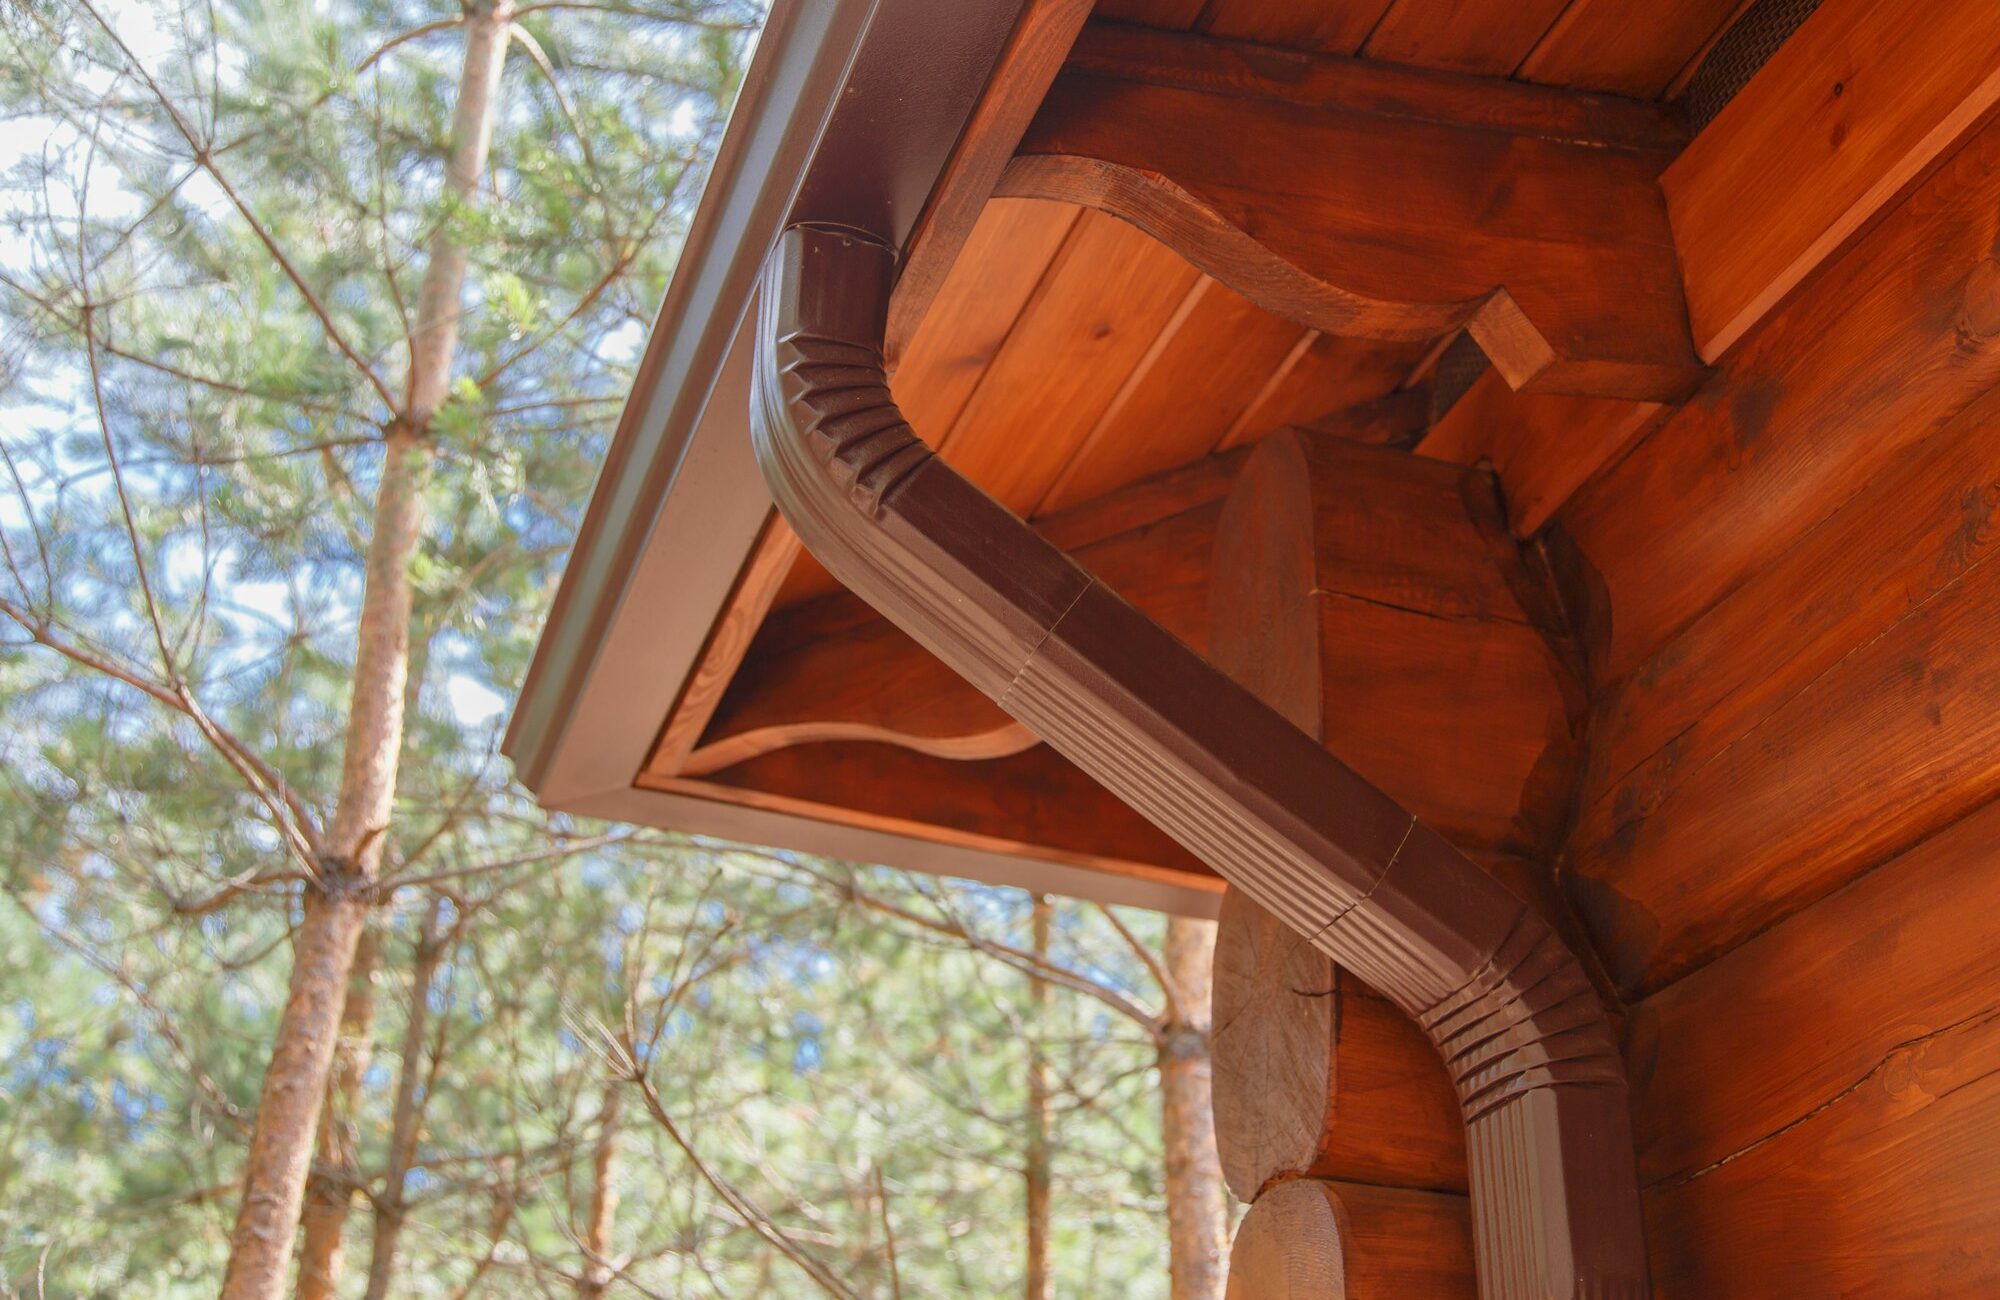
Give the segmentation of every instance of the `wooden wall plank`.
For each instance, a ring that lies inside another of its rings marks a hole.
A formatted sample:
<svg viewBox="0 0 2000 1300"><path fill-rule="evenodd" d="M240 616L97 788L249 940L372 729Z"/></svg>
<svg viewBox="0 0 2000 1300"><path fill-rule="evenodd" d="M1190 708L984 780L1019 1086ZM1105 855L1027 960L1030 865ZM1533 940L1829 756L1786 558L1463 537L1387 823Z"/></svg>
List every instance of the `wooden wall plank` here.
<svg viewBox="0 0 2000 1300"><path fill-rule="evenodd" d="M1927 1039L1982 1017L2000 1016L2000 945L1994 944L1989 919L2000 912L2000 804L1990 804L1813 907L1797 914L1633 1008L1629 1036L1641 1176L1650 1184L1675 1184L1737 1156L1826 1106ZM2000 1165L2000 1128L1975 1144Z"/></svg>
<svg viewBox="0 0 2000 1300"><path fill-rule="evenodd" d="M1992 1295L2000 1285L2000 1164L1989 1138L2000 1125L2000 1024L1990 1018L1952 1029L1897 1056L1819 1114L1686 1186L1660 1189L1645 1197L1656 1296L1663 1300L1749 1300L1778 1295L1879 1297L1886 1300Z"/></svg>
<svg viewBox="0 0 2000 1300"><path fill-rule="evenodd" d="M1018 514L1033 509L1194 285L1197 272L1174 252L1130 226L1103 213L1087 212L1079 219L1040 293L1025 308L1014 330L947 434L924 433L940 442L943 456L974 482Z"/></svg>
<svg viewBox="0 0 2000 1300"><path fill-rule="evenodd" d="M1296 343L1298 328L1272 315L1204 275L1196 284L1197 302L1143 370L1136 370L1033 512L1037 516L1081 504L1127 484L1205 457L1254 399L1266 379Z"/></svg>
<svg viewBox="0 0 2000 1300"><path fill-rule="evenodd" d="M1489 462L1500 479L1512 531L1519 537L1533 536L1579 488L1642 435L1646 428L1666 410L1659 404L1514 392L1495 371L1488 369L1436 423L1417 446L1418 454L1465 464Z"/></svg>
<svg viewBox="0 0 2000 1300"><path fill-rule="evenodd" d="M1565 508L1560 516L1579 553L1583 585L1598 592L1593 667L1602 682L1624 677L1711 604L1735 590L1913 445L1947 424L2000 376L2000 130L1988 127L1938 170L1868 236L1742 345L1699 393Z"/></svg>
<svg viewBox="0 0 2000 1300"><path fill-rule="evenodd" d="M1310 425L1331 414L1395 392L1428 348L1428 343L1357 339L1308 331L1298 339L1218 444L1218 451L1244 447L1277 430L1292 425Z"/></svg>
<svg viewBox="0 0 2000 1300"><path fill-rule="evenodd" d="M1510 76L1565 9L1570 0L1396 0L1371 34L1361 52L1370 59L1493 76Z"/></svg>
<svg viewBox="0 0 2000 1300"><path fill-rule="evenodd" d="M1659 789L1675 769L1691 769L1734 741L1790 695L1988 559L2000 534L2000 390L1991 391L1935 436L1908 451L1903 460L1662 647L1596 705L1584 790L1587 803L1614 801L1620 788Z"/></svg>
<svg viewBox="0 0 2000 1300"><path fill-rule="evenodd" d="M1626 0L1574 0L1519 67L1517 75L1534 82L1651 99L1662 95L1742 7L1747 0L1652 0L1642 5Z"/></svg>
<svg viewBox="0 0 2000 1300"><path fill-rule="evenodd" d="M923 330L911 341L891 381L892 392L905 415L922 436L936 440L948 432L1038 288L1082 211L1071 206L1016 199L990 200L926 318Z"/></svg>
<svg viewBox="0 0 2000 1300"><path fill-rule="evenodd" d="M2000 397L1988 397L1739 592L1660 657L1658 681L1643 673L1602 712L1594 777L1572 838L1570 889L1625 985L1655 987L1829 891L2000 792L2000 604L2000 567L1989 565L2000 496ZM1665 733L1665 739L1627 771L1618 767ZM1685 702L1668 694L1678 682L1690 690Z"/></svg>
<svg viewBox="0 0 2000 1300"><path fill-rule="evenodd" d="M2000 105L2000 7L1987 0L1826 0L1672 165L1662 179L1685 274L1688 307L1698 350L1706 360L1721 356L1822 262Z"/></svg>

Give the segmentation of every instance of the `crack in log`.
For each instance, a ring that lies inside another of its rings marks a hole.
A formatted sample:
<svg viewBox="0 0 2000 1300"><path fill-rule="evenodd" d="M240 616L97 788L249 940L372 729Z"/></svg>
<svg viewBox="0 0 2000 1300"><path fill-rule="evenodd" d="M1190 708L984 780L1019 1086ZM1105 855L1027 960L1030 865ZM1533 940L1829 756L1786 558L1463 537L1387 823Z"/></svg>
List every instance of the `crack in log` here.
<svg viewBox="0 0 2000 1300"><path fill-rule="evenodd" d="M1685 1186L1750 1154L1817 1118L1879 1077L1902 1055L1928 1043L1964 1029L2000 1022L2000 1006L1986 1008L1943 1026L1892 1045L1875 1064L1860 1077L1797 1117L1762 1137L1693 1171L1666 1175L1646 1185L1647 1191L1676 1189ZM2000 1072L2000 1067L1982 1073L1933 1095L1932 1100L1937 1101Z"/></svg>

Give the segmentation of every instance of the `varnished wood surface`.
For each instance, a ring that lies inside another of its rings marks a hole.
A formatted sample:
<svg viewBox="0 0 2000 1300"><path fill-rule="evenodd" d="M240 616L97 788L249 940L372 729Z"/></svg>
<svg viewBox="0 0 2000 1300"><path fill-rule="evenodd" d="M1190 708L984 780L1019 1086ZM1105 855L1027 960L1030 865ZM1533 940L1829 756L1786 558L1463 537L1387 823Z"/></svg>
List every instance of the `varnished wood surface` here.
<svg viewBox="0 0 2000 1300"><path fill-rule="evenodd" d="M1976 53L1956 46L1884 95L1868 68L1829 103L1810 98L1843 61L1823 51L1805 67L1768 73L1755 128L1718 121L1708 144L1721 261L1694 266L1743 298L1741 329L1703 389L1680 410L1512 393L1490 374L1431 433L1425 452L1495 467L1517 535L1558 519L1596 691L1560 897L1579 905L1633 1010L1628 1035L1658 1294L1668 1297L1980 1295L2000 1291L2000 1040L1992 929L2000 784L2000 580L1987 566L2000 505L2000 140L1990 126L1926 167L1909 165L1985 91L1962 76ZM1081 547L1152 524L1156 542L1123 551L1124 584L1167 583L1164 607L1192 643L1210 581L1148 506L1091 511L1123 483L1394 392L1429 341L1364 345L1276 320L1115 222L1059 206L1006 199L972 233L959 298L946 282L895 383L921 430ZM1485 656L1537 630L1517 600L1425 568L1435 538L1363 515L1337 522L1355 546L1308 639L1342 650L1266 654L1265 669L1311 691L1318 720L1351 728L1338 751L1472 844L1548 853L1569 812L1571 753L1538 764L1505 740L1537 719L1574 746L1560 654L1541 646L1544 677L1494 670ZM1044 750L961 764L877 745L836 743L764 755L691 782L656 770L642 784L1133 874L1185 880L1193 864ZM1106 0L1099 15L1371 57L1370 35L1410 25L1407 58L1448 66L1455 34L1417 21L1462 16L1501 25L1481 54L1521 79L1649 97L1665 93L1729 14L1726 0L1508 5ZM1261 1186L1299 1169L1369 1181L1457 1186L1419 1138L1345 1148L1329 1116L1375 1113L1368 1134L1423 1133L1393 1111L1423 1092L1400 1025L1358 989L1340 1004L1339 1052L1252 1049L1270 1076L1329 1079L1283 1130L1299 1150L1318 1106L1312 1157L1232 1176ZM918 674L805 564L753 654L851 651L851 665L796 679L860 681L867 666L911 685L900 706L946 721ZM1866 203L1903 168L1911 192L1861 229L1756 198L1763 183L1851 190L1853 159L1893 156L1853 202ZM1436 1237L1377 1206L1386 1294L1447 1294L1470 1279L1412 1282L1406 1244ZM1440 706L1467 720L1441 751L1407 741ZM1786 147L1754 184L1726 179L1767 135ZM1166 494L1212 510L1219 499L1204 470L1186 471ZM1913 30L1855 56L1886 63L1936 34ZM1498 753L1506 781L1446 786ZM1333 998L1296 996L1310 1043ZM1851 234L1853 245L1791 284L1786 275ZM1218 1075L1254 1092L1257 1067L1231 1074L1218 1036ZM1426 575L1400 588L1383 555ZM1283 575L1266 555L1252 582Z"/></svg>
<svg viewBox="0 0 2000 1300"><path fill-rule="evenodd" d="M1014 507L1038 518L1070 509L1152 475L1255 440L1273 429L1390 392L1405 378L1423 345L1322 338L1245 303L1127 225L1097 213L1081 220L1074 206L999 198L991 202L891 382L907 419L955 465L1005 492ZM778 609L795 606L835 590L832 581L810 556L799 558L774 602ZM1139 292L1148 275L1167 280Z"/></svg>
<svg viewBox="0 0 2000 1300"><path fill-rule="evenodd" d="M1663 179L1683 267L1696 345L1706 359L1720 356L1834 250L1874 219L1887 203L2000 105L2000 6L1978 0L1826 0L1674 163Z"/></svg>
<svg viewBox="0 0 2000 1300"><path fill-rule="evenodd" d="M1988 127L1945 163L1856 246L1823 269L1808 288L1743 342L1698 394L1561 512L1587 568L1586 582L1602 595L1595 665L1602 680L1623 678L1712 603L1735 589L1854 495L1907 449L1945 426L2000 376L2000 133Z"/></svg>
<svg viewBox="0 0 2000 1300"><path fill-rule="evenodd" d="M1418 454L1465 464L1489 463L1500 480L1511 528L1517 537L1530 537L1541 529L1577 489L1627 449L1667 409L1659 404L1514 392L1497 372L1488 369L1424 436L1417 448Z"/></svg>
<svg viewBox="0 0 2000 1300"><path fill-rule="evenodd" d="M1302 107L1289 99L1297 74L1246 62L1234 47L1204 47L1212 75L1157 77L1142 63L1111 75L1085 63L1060 74L1001 184L1001 193L1062 199L1115 212L1175 246L1245 296L1320 328L1381 338L1423 339L1467 325L1515 387L1656 400L1687 391L1696 373L1657 173L1666 155L1490 126L1527 89L1502 82L1488 95L1453 78L1403 73L1394 112L1337 105ZM1210 88L1226 75L1228 92Z"/></svg>
<svg viewBox="0 0 2000 1300"><path fill-rule="evenodd" d="M1512 6L1489 0L1325 0L1099 0L1097 18L1320 52L1388 59L1392 44L1398 60L1433 66L1469 67L1540 83L1647 98L1665 96L1746 0L1566 0L1536 0Z"/></svg>
<svg viewBox="0 0 2000 1300"><path fill-rule="evenodd" d="M1221 890L1219 878L1073 766L1042 745L998 760L966 761L938 758L894 746L864 742L835 742L778 750L695 780L641 772L635 783L643 788L684 793L898 834L916 840L955 844L1018 857L1072 864L1117 874Z"/></svg>
<svg viewBox="0 0 2000 1300"><path fill-rule="evenodd" d="M1019 138L1092 8L1092 0L1028 0L1009 42L911 238L891 306L884 347L892 368L903 356L965 247Z"/></svg>
<svg viewBox="0 0 2000 1300"><path fill-rule="evenodd" d="M1981 1296L2000 1292L2000 949L1992 941L1990 919L2000 902L2000 805L1990 805L1863 880L1765 932L1636 1009L1629 1048L1657 1287L1662 1297L1757 1297L1780 1294L1886 1297Z"/></svg>
<svg viewBox="0 0 2000 1300"><path fill-rule="evenodd" d="M1876 865L1989 796L1993 789L1989 644L1993 580L1982 566L1989 534L1994 416L1980 395L2000 379L2000 274L1989 256L2000 233L2000 133L1990 127L1736 353L1711 385L1563 512L1601 619L1593 661L1612 688L1601 702L1571 855L1570 887L1627 989L1656 988Z"/></svg>
<svg viewBox="0 0 2000 1300"><path fill-rule="evenodd" d="M943 756L990 758L1025 749L1034 738L922 646L872 612L849 626L804 632L783 611L743 662L689 763L677 769L658 758L650 767L662 775L706 773L776 749L831 740L873 740ZM1210 553L1221 504L1212 500L1076 548L1076 558L1167 629L1199 649L1206 637ZM1071 534L1082 531L1083 521L1069 521Z"/></svg>
<svg viewBox="0 0 2000 1300"><path fill-rule="evenodd" d="M1466 1184L1464 1129L1451 1084L1436 1050L1406 1015L1336 968L1328 957L1238 892L1224 895L1214 963L1213 1089L1218 1150L1231 1193L1247 1203L1276 1180L1299 1176L1335 1178L1386 1185L1464 1191Z"/></svg>
<svg viewBox="0 0 2000 1300"><path fill-rule="evenodd" d="M1535 82L1651 99L1667 95L1714 38L1751 0L1652 0L1642 5L1626 0L1572 0L1517 69L1517 76Z"/></svg>
<svg viewBox="0 0 2000 1300"><path fill-rule="evenodd" d="M1495 76L1511 76L1566 7L1569 0L1396 0L1376 25L1362 51L1367 57L1381 61Z"/></svg>
<svg viewBox="0 0 2000 1300"><path fill-rule="evenodd" d="M1299 328L1268 313L1204 275L1190 289L1181 311L1127 376L1115 397L1031 512L1036 517L1096 499L1124 483L1205 458L1248 405L1243 376L1274 373L1298 341Z"/></svg>
<svg viewBox="0 0 2000 1300"><path fill-rule="evenodd" d="M1239 1226L1231 1254L1227 1295L1233 1300L1374 1300L1378 1297L1423 1297L1427 1300L1472 1300L1477 1293L1471 1248L1469 1207L1462 1196L1300 1179L1280 1185L1261 1195Z"/></svg>
<svg viewBox="0 0 2000 1300"><path fill-rule="evenodd" d="M803 551L789 526L773 512L695 667L668 716L649 764L663 771L677 771L694 748L735 677L757 633L793 567Z"/></svg>
<svg viewBox="0 0 2000 1300"><path fill-rule="evenodd" d="M1485 532L1467 505L1467 469L1332 437L1286 432L1265 440L1253 454L1226 506L1217 541L1214 628L1211 655L1244 684L1323 740L1331 750L1464 849L1515 849L1542 856L1552 851L1577 750L1569 672L1525 610L1500 558L1512 542Z"/></svg>

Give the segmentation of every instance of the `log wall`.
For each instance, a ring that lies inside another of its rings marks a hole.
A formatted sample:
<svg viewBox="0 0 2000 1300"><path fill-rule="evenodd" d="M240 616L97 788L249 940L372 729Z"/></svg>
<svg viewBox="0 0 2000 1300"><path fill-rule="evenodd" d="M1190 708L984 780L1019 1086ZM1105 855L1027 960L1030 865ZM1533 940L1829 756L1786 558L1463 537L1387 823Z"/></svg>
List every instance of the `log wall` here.
<svg viewBox="0 0 2000 1300"><path fill-rule="evenodd" d="M1934 1297L2000 1294L2000 799L2000 568L1990 565L2000 524L2000 126L1987 124L1949 154L1874 226L1741 339L1695 398L1645 429L1631 449L1566 504L1548 536L1585 625L1592 698L1575 815L1561 865L1561 883L1630 1007L1626 1040L1657 1294L1670 1300L1802 1296Z"/></svg>

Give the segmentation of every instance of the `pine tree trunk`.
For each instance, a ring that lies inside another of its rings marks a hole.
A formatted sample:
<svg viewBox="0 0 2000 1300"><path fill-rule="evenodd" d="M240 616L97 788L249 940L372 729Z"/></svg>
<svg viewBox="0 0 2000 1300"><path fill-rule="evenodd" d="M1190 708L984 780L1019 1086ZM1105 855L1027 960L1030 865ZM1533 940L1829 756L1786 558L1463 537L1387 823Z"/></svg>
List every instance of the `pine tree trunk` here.
<svg viewBox="0 0 2000 1300"><path fill-rule="evenodd" d="M325 1172L315 1171L308 1178L302 1222L303 1236L296 1292L298 1300L334 1300L342 1276L344 1231L359 1173L356 1109L360 1083L370 1064L374 1014L373 978L379 962L379 945L372 926L361 935L344 998L339 1041L318 1131L317 1162Z"/></svg>
<svg viewBox="0 0 2000 1300"><path fill-rule="evenodd" d="M1030 1000L1033 1012L1029 1045L1026 1162L1027 1261L1024 1292L1027 1300L1048 1300L1050 1293L1049 1238L1052 1177L1050 1141L1050 1089L1047 1065L1038 1040L1051 994L1047 981L1030 976ZM1048 953L1052 907L1047 897L1038 895L1033 903L1032 938L1034 955L1045 959Z"/></svg>
<svg viewBox="0 0 2000 1300"><path fill-rule="evenodd" d="M410 570L423 530L423 491L433 457L427 426L446 393L456 347L466 256L452 246L448 222L433 239L410 342L410 374L405 408L389 422L368 555L340 788L318 880L306 893L289 990L262 1087L221 1296L225 1300L278 1300L301 1213L318 1121L332 1068L344 996L388 828L402 740L413 593ZM445 185L453 201L471 202L490 147L500 78L511 28L512 0L469 8Z"/></svg>
<svg viewBox="0 0 2000 1300"><path fill-rule="evenodd" d="M1226 1212L1225 1189L1216 1142L1210 1091L1211 966L1216 930L1212 922L1171 917L1166 938L1166 970L1177 991L1181 1018L1166 1026L1166 1041L1160 1053L1170 1256L1170 1284L1172 1300L1222 1300L1226 1279Z"/></svg>
<svg viewBox="0 0 2000 1300"><path fill-rule="evenodd" d="M609 1261L613 1248L613 1237L618 1199L616 1180L616 1150L621 1110L622 1086L619 1081L607 1084L601 1107L599 1134L594 1154L592 1192L589 1215L582 1238L585 1254L585 1266L577 1287L579 1300L594 1300L604 1294L613 1276Z"/></svg>
<svg viewBox="0 0 2000 1300"><path fill-rule="evenodd" d="M368 1300L384 1300L393 1279L400 1234L406 1220L405 1186L410 1170L414 1167L423 1119L418 1090L426 1075L425 1056L432 990L445 945L439 935L443 904L434 898L423 924L412 975L412 985L401 1050L401 1061L392 1113L391 1135L382 1190L375 1202L374 1232L366 1294Z"/></svg>

